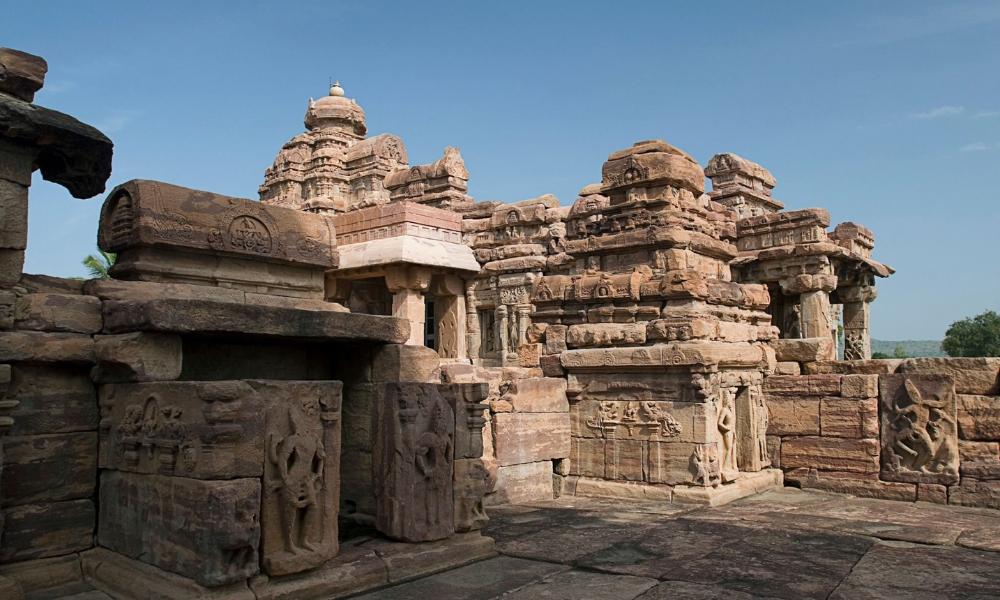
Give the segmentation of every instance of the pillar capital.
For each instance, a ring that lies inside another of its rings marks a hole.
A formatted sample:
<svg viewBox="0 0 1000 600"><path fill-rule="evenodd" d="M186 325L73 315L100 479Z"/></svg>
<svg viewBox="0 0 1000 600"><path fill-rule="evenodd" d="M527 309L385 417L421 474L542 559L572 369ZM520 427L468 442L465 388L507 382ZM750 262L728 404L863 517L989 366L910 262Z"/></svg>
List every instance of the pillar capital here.
<svg viewBox="0 0 1000 600"><path fill-rule="evenodd" d="M402 265L404 266L399 266L389 267L386 271L384 276L387 287L390 292L395 294L403 290L412 290L421 292L425 292L429 287L431 278L431 273L429 269L419 267Z"/></svg>
<svg viewBox="0 0 1000 600"><path fill-rule="evenodd" d="M873 285L860 285L856 286L846 286L838 288L837 291L841 301L844 303L865 302L869 303L875 300L877 296L877 288Z"/></svg>
<svg viewBox="0 0 1000 600"><path fill-rule="evenodd" d="M837 285L837 276L830 274L800 274L780 280L779 283L783 293L790 295L821 291L829 293L836 289Z"/></svg>

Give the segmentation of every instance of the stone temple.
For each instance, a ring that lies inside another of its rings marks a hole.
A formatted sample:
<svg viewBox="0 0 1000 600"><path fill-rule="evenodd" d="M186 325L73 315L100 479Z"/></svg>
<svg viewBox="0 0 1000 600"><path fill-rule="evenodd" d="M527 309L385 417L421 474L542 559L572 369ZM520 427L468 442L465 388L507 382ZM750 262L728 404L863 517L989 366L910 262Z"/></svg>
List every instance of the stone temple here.
<svg viewBox="0 0 1000 600"><path fill-rule="evenodd" d="M875 234L856 222L836 224L822 208L788 210L773 194L777 180L766 168L734 153L717 153L704 167L682 149L657 138L614 151L570 204L548 194L515 202L475 201L468 193L469 172L455 146L430 165L410 165L403 139L387 133L369 137L364 109L338 84L306 106L305 130L281 146L254 199L230 197L150 180L128 180L106 194L98 228L99 247L118 256L108 279L79 281L23 273L29 184L34 169L81 199L102 193L111 170L112 143L95 128L31 103L47 69L41 58L5 48L0 51L0 400L0 598L55 598L90 589L99 598L336 598L380 588L496 555L494 539L482 532L493 509L560 498L650 502L652 506L715 507L785 486L893 500L1000 509L1000 358L871 360L869 305L891 268L873 258Z"/></svg>

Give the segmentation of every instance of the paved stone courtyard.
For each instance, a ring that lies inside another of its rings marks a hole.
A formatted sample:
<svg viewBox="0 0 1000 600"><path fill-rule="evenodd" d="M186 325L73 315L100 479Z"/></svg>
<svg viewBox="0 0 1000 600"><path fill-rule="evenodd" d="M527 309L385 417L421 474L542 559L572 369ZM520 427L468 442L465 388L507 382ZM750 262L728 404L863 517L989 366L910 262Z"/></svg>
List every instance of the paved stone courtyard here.
<svg viewBox="0 0 1000 600"><path fill-rule="evenodd" d="M746 600L762 598L883 599L995 599L1000 597L1000 511L876 500L786 488L715 508L575 497L529 504L492 507L486 533L496 539L500 556L362 596L366 600L485 600L490 598L569 600Z"/></svg>

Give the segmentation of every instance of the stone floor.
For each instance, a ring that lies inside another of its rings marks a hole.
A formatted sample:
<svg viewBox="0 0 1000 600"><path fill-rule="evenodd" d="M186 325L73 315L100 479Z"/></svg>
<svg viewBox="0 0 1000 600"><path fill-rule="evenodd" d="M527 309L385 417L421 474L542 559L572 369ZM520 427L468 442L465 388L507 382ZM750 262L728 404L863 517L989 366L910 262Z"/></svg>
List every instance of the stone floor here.
<svg viewBox="0 0 1000 600"><path fill-rule="evenodd" d="M783 488L717 508L574 497L531 504L493 507L487 534L495 538L500 556L357 597L366 600L473 600L499 598L510 600L677 600L782 598L787 599L1000 599L1000 511L876 500Z"/></svg>

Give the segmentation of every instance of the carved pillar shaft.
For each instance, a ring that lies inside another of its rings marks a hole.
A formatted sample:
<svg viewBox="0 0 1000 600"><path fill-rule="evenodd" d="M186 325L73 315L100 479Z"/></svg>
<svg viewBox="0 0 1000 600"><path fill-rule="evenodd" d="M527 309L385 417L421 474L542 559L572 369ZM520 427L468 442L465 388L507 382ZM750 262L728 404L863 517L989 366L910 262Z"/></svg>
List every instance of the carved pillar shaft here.
<svg viewBox="0 0 1000 600"><path fill-rule="evenodd" d="M505 305L500 305L495 309L496 331L497 340L496 345L500 355L501 361L505 361L508 350L508 312Z"/></svg>
<svg viewBox="0 0 1000 600"><path fill-rule="evenodd" d="M410 336L405 343L409 345L422 345L424 341L425 315L425 302L424 295L418 290L405 288L393 294L392 316L408 319L410 323Z"/></svg>
<svg viewBox="0 0 1000 600"><path fill-rule="evenodd" d="M18 282L22 273L27 237L28 211L28 194L36 151L0 141L0 285L14 284Z"/></svg>
<svg viewBox="0 0 1000 600"><path fill-rule="evenodd" d="M856 286L839 289L839 294L843 302L844 312L845 360L865 360L871 358L870 318L870 302L877 296L874 286Z"/></svg>
<svg viewBox="0 0 1000 600"><path fill-rule="evenodd" d="M829 295L823 291L809 291L800 295L801 319L802 337L809 338L828 337L831 332Z"/></svg>
<svg viewBox="0 0 1000 600"><path fill-rule="evenodd" d="M518 338L519 344L525 344L527 331L530 323L531 305L522 305L517 307L518 323Z"/></svg>
<svg viewBox="0 0 1000 600"><path fill-rule="evenodd" d="M466 321L467 355L469 359L474 361L480 357L481 349L481 334L478 314L478 310L471 282L466 291Z"/></svg>

